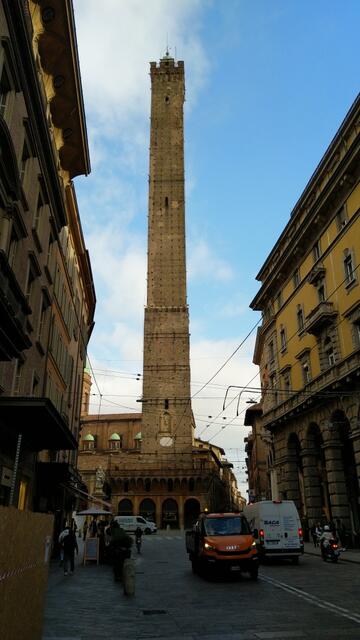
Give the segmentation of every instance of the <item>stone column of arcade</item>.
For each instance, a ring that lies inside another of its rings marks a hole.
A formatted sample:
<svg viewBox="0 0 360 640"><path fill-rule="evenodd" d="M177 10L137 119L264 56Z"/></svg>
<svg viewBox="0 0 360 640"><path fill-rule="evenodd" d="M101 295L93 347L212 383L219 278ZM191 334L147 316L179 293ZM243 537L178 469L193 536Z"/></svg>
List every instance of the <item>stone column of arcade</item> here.
<svg viewBox="0 0 360 640"><path fill-rule="evenodd" d="M352 443L356 468L357 484L357 503L355 507L356 511L354 515L355 520L354 527L357 533L356 540L355 538L354 542L358 547L360 544L360 528L359 524L360 520L360 421L358 417L357 417L350 421L351 429L350 436L349 436Z"/></svg>
<svg viewBox="0 0 360 640"><path fill-rule="evenodd" d="M288 455L283 461L283 466L285 473L285 481L283 484L284 490L286 494L286 499L294 501L299 510L300 503L300 493L299 486L298 469L297 464L296 457L292 455Z"/></svg>
<svg viewBox="0 0 360 640"><path fill-rule="evenodd" d="M350 529L350 516L344 471L342 453L342 445L338 437L334 436L326 440L322 446L324 450L328 482L328 486L330 499L331 509L330 519L334 521L335 519L339 518L347 529Z"/></svg>
<svg viewBox="0 0 360 640"><path fill-rule="evenodd" d="M179 511L179 527L182 531L184 528L184 499L183 497L179 497L178 503Z"/></svg>
<svg viewBox="0 0 360 640"><path fill-rule="evenodd" d="M309 526L321 520L322 515L321 487L320 483L316 451L310 448L304 448L301 453L303 469L305 494L306 508Z"/></svg>
<svg viewBox="0 0 360 640"><path fill-rule="evenodd" d="M359 490L360 492L360 421L357 417L354 421L350 421L351 425L351 433L350 438L352 441L354 453L356 468Z"/></svg>

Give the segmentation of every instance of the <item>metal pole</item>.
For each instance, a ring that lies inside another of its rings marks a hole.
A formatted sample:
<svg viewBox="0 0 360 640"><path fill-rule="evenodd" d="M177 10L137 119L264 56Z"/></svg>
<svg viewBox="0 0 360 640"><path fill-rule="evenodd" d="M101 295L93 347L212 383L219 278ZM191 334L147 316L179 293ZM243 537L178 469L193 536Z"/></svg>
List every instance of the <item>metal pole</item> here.
<svg viewBox="0 0 360 640"><path fill-rule="evenodd" d="M18 434L15 459L13 471L10 491L9 506L13 506L15 491L16 482L17 478L19 462L21 446L22 437L22 433Z"/></svg>

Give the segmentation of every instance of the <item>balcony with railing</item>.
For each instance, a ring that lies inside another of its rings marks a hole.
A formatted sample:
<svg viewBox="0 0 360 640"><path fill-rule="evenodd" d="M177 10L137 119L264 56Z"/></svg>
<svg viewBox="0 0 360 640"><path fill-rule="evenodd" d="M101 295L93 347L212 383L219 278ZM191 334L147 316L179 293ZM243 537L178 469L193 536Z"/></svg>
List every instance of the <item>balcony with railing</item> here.
<svg viewBox="0 0 360 640"><path fill-rule="evenodd" d="M317 335L327 326L333 323L335 319L338 314L337 310L334 308L334 304L331 302L322 301L310 312L306 318L306 322L305 327L307 332L313 335Z"/></svg>
<svg viewBox="0 0 360 640"><path fill-rule="evenodd" d="M308 282L311 284L316 285L317 282L323 278L324 278L326 271L325 267L320 263L318 263L312 268L308 276Z"/></svg>

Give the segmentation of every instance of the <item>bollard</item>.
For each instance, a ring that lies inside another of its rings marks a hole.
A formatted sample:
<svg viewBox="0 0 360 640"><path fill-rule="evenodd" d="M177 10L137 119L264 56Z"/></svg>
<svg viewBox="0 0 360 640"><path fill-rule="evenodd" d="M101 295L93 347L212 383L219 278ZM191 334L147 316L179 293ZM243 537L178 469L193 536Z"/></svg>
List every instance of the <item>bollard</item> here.
<svg viewBox="0 0 360 640"><path fill-rule="evenodd" d="M124 594L130 596L135 595L135 561L132 559L125 559L123 566L123 576Z"/></svg>

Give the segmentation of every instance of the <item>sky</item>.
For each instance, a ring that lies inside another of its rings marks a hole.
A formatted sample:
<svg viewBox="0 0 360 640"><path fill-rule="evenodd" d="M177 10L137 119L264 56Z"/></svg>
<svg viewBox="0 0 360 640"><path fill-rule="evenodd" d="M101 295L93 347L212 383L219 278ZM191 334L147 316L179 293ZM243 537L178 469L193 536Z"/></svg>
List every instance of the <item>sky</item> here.
<svg viewBox="0 0 360 640"><path fill-rule="evenodd" d="M227 458L233 463L240 490L246 496L244 439L250 430L243 425L246 408L259 397L257 392L230 388L223 411L226 389L230 386L260 387L252 357L259 314L248 307L260 286L255 277L289 219L290 214L359 91L358 79L360 2L352 0L102 0L100 12L98 0L73 0L92 170L89 176L74 179L85 240L90 256L97 299L94 328L88 351L93 380L90 413L124 413L141 411L142 375L143 324L146 301L146 263L150 93L149 62L163 58L167 45L172 56L185 62L186 101L185 113L186 231L188 300L190 310L192 401L197 435L224 448Z"/></svg>

